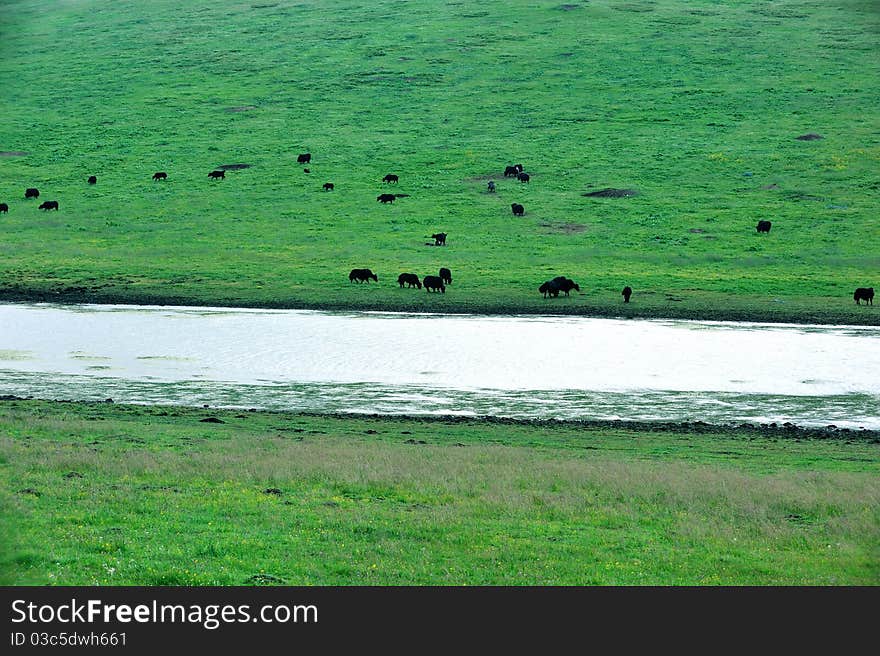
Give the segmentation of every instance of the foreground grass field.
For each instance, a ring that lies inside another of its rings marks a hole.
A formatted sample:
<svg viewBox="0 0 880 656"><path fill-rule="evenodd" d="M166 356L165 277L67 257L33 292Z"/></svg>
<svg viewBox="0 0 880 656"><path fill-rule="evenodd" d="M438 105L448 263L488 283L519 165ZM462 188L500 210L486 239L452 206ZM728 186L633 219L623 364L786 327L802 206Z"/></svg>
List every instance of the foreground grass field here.
<svg viewBox="0 0 880 656"><path fill-rule="evenodd" d="M202 585L275 584L608 584L789 584L793 585L880 584L880 441L876 433L771 431L698 427L632 428L501 422L324 417L236 411L23 401L0 402L1 583L12 584Z"/></svg>
<svg viewBox="0 0 880 656"><path fill-rule="evenodd" d="M877 324L880 310L854 306L853 288L879 286L880 254L878 29L876 2L666 0L554 2L250 2L215 0L209 3L13 0L2 4L0 131L0 200L11 206L0 218L0 299L500 312L544 312ZM398 273L436 274L440 265L451 267L455 283L442 295L397 288ZM561 273L579 281L583 294L545 302L536 291L541 282ZM379 284L351 285L346 274L358 266L378 272ZM532 176L528 185L502 178L504 166L521 162ZM594 199L582 194L608 187L634 189L638 196ZM207 172L231 163L251 165L210 182ZM425 246L428 234L448 232L448 247ZM382 191L408 195L387 206L375 202ZM623 307L619 292L625 284L634 288L633 303ZM304 151L313 154L309 175L295 159ZM41 200L59 200L58 212L37 210ZM769 235L754 231L759 218L773 221ZM24 201L24 188L39 187L40 201ZM386 172L401 176L397 186L380 183ZM512 217L511 202L525 205L525 217ZM165 183L150 180L158 169L169 172ZM486 193L488 179L498 182L497 194ZM817 132L822 140L796 139Z"/></svg>

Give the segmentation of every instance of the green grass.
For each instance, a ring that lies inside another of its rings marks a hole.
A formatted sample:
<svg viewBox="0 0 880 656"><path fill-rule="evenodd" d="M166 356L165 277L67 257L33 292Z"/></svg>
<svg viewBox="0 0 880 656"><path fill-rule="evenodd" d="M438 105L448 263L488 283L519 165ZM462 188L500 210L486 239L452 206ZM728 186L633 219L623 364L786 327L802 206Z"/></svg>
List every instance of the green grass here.
<svg viewBox="0 0 880 656"><path fill-rule="evenodd" d="M799 585L880 584L880 446L875 433L836 433L697 428L635 429L629 427L466 420L429 421L406 418L345 417L33 401L0 402L0 583L18 585L235 585L271 582L293 585L410 584ZM201 423L209 415L225 423Z"/></svg>
<svg viewBox="0 0 880 656"><path fill-rule="evenodd" d="M0 219L0 298L304 307L503 312L557 312L878 324L878 311L853 304L853 288L879 285L880 254L878 35L880 17L873 2L778 1L571 2L568 11L559 2L248 2L217 0L207 3L18 0L0 5L0 151L24 151L26 156L0 157L0 199L11 207ZM397 288L398 273L434 274L441 265L451 267L455 281L444 296ZM584 294L545 302L536 291L541 282L560 273L576 279ZM401 175L394 192L411 194L388 207L375 202L388 172ZM60 212L43 213L22 195L30 185L61 204ZM594 200L581 194L604 187L635 188L639 196ZM379 273L379 285L349 285L347 272L365 266ZM527 186L502 178L504 166L521 161L533 178ZM206 174L220 164L252 164L215 183ZM441 230L449 234L447 248L425 246L426 236ZM314 154L308 176L295 161L300 151ZM773 220L770 235L755 234L757 219ZM624 284L636 290L628 307L619 298ZM824 135L818 142L794 139L808 131ZM511 202L525 205L525 217L512 217ZM150 180L157 169L170 173L165 183ZM498 181L497 195L484 192L489 178Z"/></svg>

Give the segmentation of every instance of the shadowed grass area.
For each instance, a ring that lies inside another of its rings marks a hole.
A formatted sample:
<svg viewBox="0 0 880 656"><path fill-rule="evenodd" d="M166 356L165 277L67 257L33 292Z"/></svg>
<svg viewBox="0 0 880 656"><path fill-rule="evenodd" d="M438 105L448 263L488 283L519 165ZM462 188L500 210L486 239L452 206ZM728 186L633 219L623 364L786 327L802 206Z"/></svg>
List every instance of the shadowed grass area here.
<svg viewBox="0 0 880 656"><path fill-rule="evenodd" d="M5 584L238 585L263 575L287 584L609 584L788 584L801 585L878 584L880 534L880 454L875 434L820 440L820 432L759 432L734 429L599 426L501 421L389 419L8 400L0 405L0 490L5 536L0 565Z"/></svg>
<svg viewBox="0 0 880 656"><path fill-rule="evenodd" d="M19 154L0 158L0 201L11 204L1 220L0 298L85 301L490 312L542 312L877 324L877 311L854 306L853 288L879 285L878 139L877 36L880 17L871 2L782 1L625 3L614 1L556 3L313 2L257 4L227 0L204 3L15 0L3 4L0 73L9 83L0 102L0 151ZM439 266L451 267L455 283L442 295L397 288L398 273L436 274ZM584 292L569 299L541 299L537 286L555 274L573 277ZM61 207L44 213L22 194L33 185ZM380 284L352 285L346 274L364 266L378 273ZM505 165L522 162L531 178L527 185L502 176ZM635 197L599 198L583 195L609 187L637 190ZM250 164L212 182L207 172L231 164ZM424 245L439 230L449 234L446 248ZM407 194L389 206L375 202L380 192ZM754 231L759 218L773 221L769 235ZM620 302L624 284L634 288L632 304ZM308 175L295 157L311 152ZM399 174L399 185L382 184L385 173ZM524 217L512 217L512 202L524 204ZM164 183L150 180L158 170L169 172ZM490 178L499 184L496 194L485 191Z"/></svg>

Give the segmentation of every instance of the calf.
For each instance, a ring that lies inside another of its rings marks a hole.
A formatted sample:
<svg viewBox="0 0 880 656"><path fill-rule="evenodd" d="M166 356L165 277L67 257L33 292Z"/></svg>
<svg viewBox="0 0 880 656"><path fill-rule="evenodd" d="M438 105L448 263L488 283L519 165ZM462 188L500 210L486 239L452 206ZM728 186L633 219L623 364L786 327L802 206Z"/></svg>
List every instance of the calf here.
<svg viewBox="0 0 880 656"><path fill-rule="evenodd" d="M435 246L445 246L446 242L447 233L438 233L433 235L432 233L431 238L435 240Z"/></svg>
<svg viewBox="0 0 880 656"><path fill-rule="evenodd" d="M383 203L393 203L395 199L395 194L381 194L377 197L377 201Z"/></svg>
<svg viewBox="0 0 880 656"><path fill-rule="evenodd" d="M496 190L496 186L494 182L495 181L489 181L487 186L489 194L490 193L494 193Z"/></svg>
<svg viewBox="0 0 880 656"><path fill-rule="evenodd" d="M553 280L544 282L538 289L538 291L543 294L543 298L547 298L549 294L549 296L558 297L560 290L558 286Z"/></svg>
<svg viewBox="0 0 880 656"><path fill-rule="evenodd" d="M417 274L407 273L401 273L398 278L398 282L401 288L403 288L405 284L409 288L413 287L422 288L422 284L419 280Z"/></svg>
<svg viewBox="0 0 880 656"><path fill-rule="evenodd" d="M512 203L511 208L514 216L523 216L524 212L524 206L520 204L516 203Z"/></svg>
<svg viewBox="0 0 880 656"><path fill-rule="evenodd" d="M860 306L860 300L865 300L866 304L873 305L874 289L872 288L857 288L854 293L853 297L856 303Z"/></svg>
<svg viewBox="0 0 880 656"><path fill-rule="evenodd" d="M392 174L386 174L382 180L382 181L386 183L398 183L399 179L398 175Z"/></svg>
<svg viewBox="0 0 880 656"><path fill-rule="evenodd" d="M324 183L323 188L326 191L330 191L334 189L334 184L332 183L326 182L328 183Z"/></svg>
<svg viewBox="0 0 880 656"><path fill-rule="evenodd" d="M368 282L371 278L378 283L378 278L376 274L372 273L370 269L353 269L349 275L350 282L356 281L359 282Z"/></svg>
<svg viewBox="0 0 880 656"><path fill-rule="evenodd" d="M444 283L448 285L452 283L452 278L450 269L444 267L439 269L439 276Z"/></svg>
<svg viewBox="0 0 880 656"><path fill-rule="evenodd" d="M167 179L167 173L165 172L156 172L152 177L153 181L159 180L163 180Z"/></svg>
<svg viewBox="0 0 880 656"><path fill-rule="evenodd" d="M59 210L59 205L58 201L45 201L40 205L38 209L47 210Z"/></svg>
<svg viewBox="0 0 880 656"><path fill-rule="evenodd" d="M525 183L529 182L530 178L529 174L522 172L520 172L517 176L517 178L520 182Z"/></svg>
<svg viewBox="0 0 880 656"><path fill-rule="evenodd" d="M93 175L88 178L87 183L92 185L96 184L97 180L96 176Z"/></svg>
<svg viewBox="0 0 880 656"><path fill-rule="evenodd" d="M429 275L424 277L423 282L424 286L428 292L434 291L434 292L438 291L445 294L445 286L441 277Z"/></svg>
<svg viewBox="0 0 880 656"><path fill-rule="evenodd" d="M4 203L0 203L0 213L8 213L8 208L9 210L8 204Z"/></svg>
<svg viewBox="0 0 880 656"><path fill-rule="evenodd" d="M769 233L772 225L770 221L760 220L757 225L756 229L758 233Z"/></svg>
<svg viewBox="0 0 880 656"><path fill-rule="evenodd" d="M25 192L25 199L38 198L40 194L37 188L27 188Z"/></svg>
<svg viewBox="0 0 880 656"><path fill-rule="evenodd" d="M225 179L225 171L223 170L214 170L208 174L208 177L212 179Z"/></svg>
<svg viewBox="0 0 880 656"><path fill-rule="evenodd" d="M310 153L306 153L304 154L299 154L297 160L298 163L310 163L311 155Z"/></svg>
<svg viewBox="0 0 880 656"><path fill-rule="evenodd" d="M632 292L632 291L631 287L627 286L625 286L622 291L622 294L624 298L624 303L629 303Z"/></svg>

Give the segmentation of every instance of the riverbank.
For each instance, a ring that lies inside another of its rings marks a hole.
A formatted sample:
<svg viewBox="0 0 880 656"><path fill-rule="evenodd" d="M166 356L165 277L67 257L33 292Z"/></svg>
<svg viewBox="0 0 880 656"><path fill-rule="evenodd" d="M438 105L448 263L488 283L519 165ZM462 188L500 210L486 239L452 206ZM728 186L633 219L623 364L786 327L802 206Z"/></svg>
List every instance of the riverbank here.
<svg viewBox="0 0 880 656"><path fill-rule="evenodd" d="M640 293L641 298L628 304L584 298L577 293L569 298L547 299L519 295L513 300L456 298L452 289L447 296L408 293L405 298L393 290L390 298L352 298L328 301L310 297L305 299L264 296L256 293L249 297L204 293L197 295L183 295L157 292L88 290L75 287L51 289L11 289L0 286L0 302L23 303L54 303L64 305L84 304L282 309L349 312L357 311L468 314L494 316L545 315L601 318L660 319L704 321L729 321L784 324L880 326L880 311L870 306L845 304L838 298L760 298L714 295L694 292L681 294L672 301L666 296L650 291Z"/></svg>
<svg viewBox="0 0 880 656"><path fill-rule="evenodd" d="M186 585L323 584L560 584L786 584L803 585L878 584L880 534L880 444L876 436L844 431L800 431L785 427L638 426L589 422L530 422L506 420L310 415L196 408L9 400L0 402L0 440L4 545L0 560L4 584Z"/></svg>

